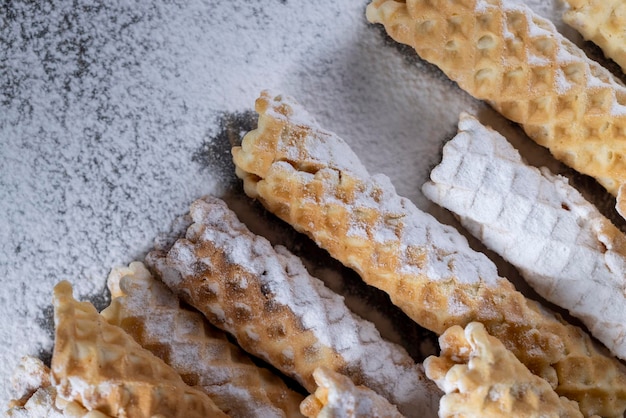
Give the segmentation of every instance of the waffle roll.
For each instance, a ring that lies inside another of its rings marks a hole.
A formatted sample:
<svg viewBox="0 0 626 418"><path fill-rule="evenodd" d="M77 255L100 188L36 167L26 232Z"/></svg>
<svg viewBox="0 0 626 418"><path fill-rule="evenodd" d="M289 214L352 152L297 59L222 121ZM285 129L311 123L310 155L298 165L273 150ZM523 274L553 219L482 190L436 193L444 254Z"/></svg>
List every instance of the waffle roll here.
<svg viewBox="0 0 626 418"><path fill-rule="evenodd" d="M543 297L581 319L592 335L608 347L615 356L626 359L626 287L624 275L626 268L626 236L605 217L561 176L554 175L545 168L539 169L527 165L511 144L499 133L485 126L469 114L462 114L459 123L459 133L444 146L442 162L431 171L431 180L423 186L423 193L434 202L452 211L468 231L517 268L528 283Z"/></svg>
<svg viewBox="0 0 626 418"><path fill-rule="evenodd" d="M403 418L396 407L392 405L384 398L365 386L357 386L347 377L323 366L318 368L312 373L318 387L314 394L308 396L301 406L302 413L309 418L367 418L371 417L388 418Z"/></svg>
<svg viewBox="0 0 626 418"><path fill-rule="evenodd" d="M300 259L281 246L274 247L263 237L252 234L220 198L206 197L191 204L190 215L193 221L184 238L177 241L168 252L150 252L146 259L147 263L176 294L201 312L216 326L232 334L246 351L260 357L298 382L312 394L317 388L313 373L320 365L348 376L358 385L365 385L387 399L408 416L436 416L440 392L402 347L383 340L373 324L355 316L345 305L342 297L325 287L322 281L309 275Z"/></svg>
<svg viewBox="0 0 626 418"><path fill-rule="evenodd" d="M207 393L219 408L230 416L243 418L300 417L299 406L304 397L288 388L282 380L268 370L256 366L247 353L228 341L225 333L211 325L201 313L181 307L179 300L166 285L155 279L141 262L133 262L127 267L116 268L111 271L107 283L112 295L111 305L100 313L108 322L121 328L134 338L140 345L160 358L175 370L187 384Z"/></svg>
<svg viewBox="0 0 626 418"><path fill-rule="evenodd" d="M177 373L156 356L144 349L119 327L110 324L103 319L89 302L77 302L73 297L71 285L65 280L54 287L55 345L51 364L52 382L56 388L58 398L64 401L78 403L89 411L97 411L107 415L136 418L162 416L175 418L212 417L227 417L206 394L185 384Z"/></svg>
<svg viewBox="0 0 626 418"><path fill-rule="evenodd" d="M539 144L548 148L556 158L580 172L593 177L615 197L626 176L626 87L606 69L586 56L583 51L561 35L551 22L535 14L526 6L513 1L499 0L426 1L421 0L374 0L367 7L367 17L370 22L383 24L387 32L394 40L413 47L421 58L436 65L463 89L476 98L486 101L508 119L521 124L527 135Z"/></svg>
<svg viewBox="0 0 626 418"><path fill-rule="evenodd" d="M607 57L612 59L621 66L622 70L626 72L626 4L619 0L564 0L571 7L563 14L563 20L569 25L581 33L584 39L592 42L599 46Z"/></svg>
<svg viewBox="0 0 626 418"><path fill-rule="evenodd" d="M483 323L490 334L499 339L534 373L548 380L560 395L578 401L585 415L618 416L626 409L626 372L619 362L598 348L582 330L566 323L517 291L509 281L498 276L495 265L485 256L472 250L463 236L453 228L441 224L431 216L421 211L410 201L397 195L388 178L381 175L370 176L354 154L340 137L320 128L308 113L291 98L263 92L255 104L259 117L258 128L245 136L240 147L233 148L234 162L247 194L263 203L265 207L298 230L308 235L335 258L358 272L365 282L388 293L392 301L417 323L439 334L454 325L464 326L475 321Z"/></svg>
<svg viewBox="0 0 626 418"><path fill-rule="evenodd" d="M445 331L439 338L441 352L439 356L428 357L424 363L427 374L445 393L441 400L439 418L466 417L474 417L493 418L506 416L524 418L557 417L583 417L576 402L557 395L547 381L533 374L497 339L489 335L482 324L474 322L464 327L454 326Z"/></svg>

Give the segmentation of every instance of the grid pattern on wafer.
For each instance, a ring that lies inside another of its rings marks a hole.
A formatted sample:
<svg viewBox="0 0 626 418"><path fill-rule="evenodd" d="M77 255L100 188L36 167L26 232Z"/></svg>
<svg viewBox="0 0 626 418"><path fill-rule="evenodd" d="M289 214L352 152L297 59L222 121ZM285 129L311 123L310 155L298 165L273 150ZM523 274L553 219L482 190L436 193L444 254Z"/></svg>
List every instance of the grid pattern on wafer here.
<svg viewBox="0 0 626 418"><path fill-rule="evenodd" d="M191 304L204 313L210 321L234 335L245 350L261 357L314 392L317 387L312 372L321 365L349 376L356 384L363 384L385 397L408 416L436 414L439 391L425 376L422 370L400 346L382 340L374 325L357 317L348 310L341 297L325 287L320 280L309 275L299 258L279 246L274 247L265 239L251 233L219 199L208 197L194 202L190 213L195 223L188 229L186 239L177 241L167 254L150 253L146 261L158 271L163 281ZM417 412L413 405L422 405L423 410Z"/></svg>
<svg viewBox="0 0 626 418"><path fill-rule="evenodd" d="M309 235L335 258L357 271L366 282L387 292L393 302L418 323L440 334L453 325L464 325L473 321L483 322L490 333L503 341L528 368L553 384L559 394L578 401L585 414L620 415L626 407L626 371L621 364L593 343L589 336L576 327L566 324L515 290L509 281L498 277L493 264L472 251L458 232L440 224L419 210L408 200L400 198L385 177L356 175L340 165L319 160L300 166L297 158L287 157L307 154L301 147L306 147L320 155L330 154L320 149L342 139L318 134L316 127L290 121L298 107L291 105L292 99L264 92L256 102L260 118L259 129L245 136L241 147L232 150L238 174L244 181L244 188L249 195L257 198L271 211L300 231ZM257 157L270 162L265 171L248 170L248 163ZM293 118L299 122L307 117L299 113ZM352 152L345 159L357 159ZM469 261L485 264L477 266Z"/></svg>
<svg viewBox="0 0 626 418"><path fill-rule="evenodd" d="M143 348L121 329L107 323L89 302L78 302L73 299L71 285L65 281L56 285L54 291L55 323L55 343L51 368L54 383L62 400L76 401L89 410L96 410L112 416L152 417L158 415L173 417L225 417L206 394L186 385L176 372L151 353Z"/></svg>
<svg viewBox="0 0 626 418"><path fill-rule="evenodd" d="M489 247L519 269L524 277L542 297L564 308L583 321L592 334L620 358L626 358L626 315L622 308L625 304L623 272L626 268L626 237L574 188L568 185L566 179L527 165L513 147L501 134L480 124L475 118L466 114L461 116L458 135L445 145L441 163L431 171L431 180L423 186L424 195L456 214L463 225Z"/></svg>
<svg viewBox="0 0 626 418"><path fill-rule="evenodd" d="M563 20L569 25L581 33L585 39L593 42L600 47L606 56L612 59L620 65L623 71L626 71L626 4L620 0L565 0L571 7L563 14Z"/></svg>
<svg viewBox="0 0 626 418"><path fill-rule="evenodd" d="M181 307L178 298L162 283L154 279L142 263L134 262L127 268L114 269L109 276L108 285L112 292L112 303L101 314L110 323L121 327L143 347L154 353L178 372L186 383L206 392L221 409L233 417L301 417L298 406L304 397L289 389L283 381L268 370L258 367L243 350L228 341L225 333L209 324L201 314Z"/></svg>
<svg viewBox="0 0 626 418"><path fill-rule="evenodd" d="M559 34L551 22L535 14L527 7L511 1L498 0L428 1L412 0L375 0L367 6L367 17L371 22L382 23L390 36L397 41L412 46L422 58L436 65L462 88L475 97L487 101L504 116L520 124L532 139L549 149L555 157L582 173L592 176L610 192L615 195L620 185L626 181L626 109L626 89L608 70L586 57L583 51Z"/></svg>

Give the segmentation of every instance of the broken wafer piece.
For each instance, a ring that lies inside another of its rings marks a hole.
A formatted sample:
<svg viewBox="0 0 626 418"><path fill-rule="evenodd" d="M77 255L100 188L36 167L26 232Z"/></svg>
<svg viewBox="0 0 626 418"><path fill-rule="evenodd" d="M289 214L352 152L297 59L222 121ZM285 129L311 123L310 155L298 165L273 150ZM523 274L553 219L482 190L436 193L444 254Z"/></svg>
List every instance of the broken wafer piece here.
<svg viewBox="0 0 626 418"><path fill-rule="evenodd" d="M322 366L313 371L313 376L318 386L314 394L308 396L301 405L301 411L306 417L313 418L367 418L371 417L386 418L403 418L402 414L384 398L365 386L356 386L348 377Z"/></svg>
<svg viewBox="0 0 626 418"><path fill-rule="evenodd" d="M426 373L446 393L440 401L439 418L458 417L510 417L529 418L552 417L583 417L576 402L556 394L547 381L533 374L496 338L489 335L482 324L474 322L465 327L453 326L439 337L441 352L438 357L432 356L427 358L424 363Z"/></svg>
<svg viewBox="0 0 626 418"><path fill-rule="evenodd" d="M91 304L74 300L71 286L66 280L56 285L54 289L55 329L55 343L51 365L52 379L60 399L69 402L77 402L89 411L98 411L111 416L142 417L166 416L174 418L211 417L226 417L206 394L185 384L177 373L156 356L144 349L120 328L106 322Z"/></svg>
<svg viewBox="0 0 626 418"><path fill-rule="evenodd" d="M180 307L179 300L166 285L156 280L141 262L132 262L129 267L112 269L107 283L112 295L111 305L100 313L110 323L123 329L141 345L170 365L183 379L187 384L207 393L220 409L232 417L252 418L289 417L301 417L299 406L304 397L288 388L282 380L268 370L255 365L247 353L228 341L225 333L209 324L201 313Z"/></svg>
<svg viewBox="0 0 626 418"><path fill-rule="evenodd" d="M571 7L563 14L563 20L569 25L581 33L585 40L593 42L601 48L607 58L611 58L621 66L622 70L626 73L626 4L621 0L564 0Z"/></svg>
<svg viewBox="0 0 626 418"><path fill-rule="evenodd" d="M388 293L392 301L419 324L439 334L454 324L462 326L474 321L483 322L489 333L500 339L530 370L549 381L559 394L579 402L585 415L618 416L626 409L626 369L622 364L599 347L581 329L565 323L533 301L527 299L507 280L498 276L495 265L485 256L472 250L463 236L456 229L441 224L405 198L398 196L388 178L381 175L370 176L346 143L333 133L323 130L299 104L287 97L263 92L256 104L259 120L258 128L245 136L240 147L232 148L238 176L243 179L246 193L262 202L268 209L300 231L308 235L343 264L356 270L366 282Z"/></svg>
<svg viewBox="0 0 626 418"><path fill-rule="evenodd" d="M490 248L516 267L525 279L540 295L583 321L592 335L603 343L618 357L626 360L626 236L605 217L561 176L554 175L545 168L539 169L527 165L511 144L499 133L484 126L469 114L462 114L459 123L459 133L444 146L442 162L431 171L431 180L423 186L423 193L434 202L452 211L466 228Z"/></svg>
<svg viewBox="0 0 626 418"><path fill-rule="evenodd" d="M357 317L345 306L343 298L326 287L322 281L309 275L300 259L281 246L274 247L263 237L252 234L220 198L206 197L193 203L189 212L194 222L187 231L186 238L178 240L167 253L151 252L146 259L149 266L158 272L158 276L184 300L202 312L215 325L234 335L242 349L260 357L300 383L311 393L317 388L313 375L315 369L323 365L348 376L358 385L365 385L395 404L402 413L408 416L436 416L440 391L425 376L421 367L398 345L383 340L373 324Z"/></svg>
<svg viewBox="0 0 626 418"><path fill-rule="evenodd" d="M12 391L12 399L9 404L9 408L4 416L12 418L106 418L109 416L97 411L88 411L76 402L58 402L56 387L51 383L51 371L40 359L25 355L11 377Z"/></svg>
<svg viewBox="0 0 626 418"><path fill-rule="evenodd" d="M422 58L436 65L463 89L473 96L486 101L507 118L521 125L530 138L549 149L555 157L582 173L592 176L611 193L615 196L626 177L626 87L607 70L587 57L583 51L561 35L551 22L535 14L526 6L513 1L498 0L427 1L417 0L374 0L367 7L366 15L370 22L383 24L388 34L395 40L413 47Z"/></svg>

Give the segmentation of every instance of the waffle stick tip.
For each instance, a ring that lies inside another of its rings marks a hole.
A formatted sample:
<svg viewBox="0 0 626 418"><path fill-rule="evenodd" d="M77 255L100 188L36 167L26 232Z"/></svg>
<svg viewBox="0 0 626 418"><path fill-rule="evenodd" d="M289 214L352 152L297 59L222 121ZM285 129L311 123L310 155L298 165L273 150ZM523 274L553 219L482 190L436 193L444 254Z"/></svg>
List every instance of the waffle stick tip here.
<svg viewBox="0 0 626 418"><path fill-rule="evenodd" d="M496 131L483 125L473 116L461 114L458 134L444 146L442 161L431 171L430 181L426 182L422 189L426 197L454 213L466 229L519 270L524 279L545 299L567 310L582 321L592 334L619 358L626 359L626 312L622 309L626 302L624 272L626 268L626 236L606 218L563 177L550 173L547 168L538 169L527 164L511 144Z"/></svg>
<svg viewBox="0 0 626 418"><path fill-rule="evenodd" d="M547 381L533 374L497 339L489 335L482 324L473 321L464 328L457 325L446 330L439 338L441 349L440 355L427 358L424 363L427 374L445 393L441 400L439 418L466 416L489 418L506 416L523 418L556 417L583 418L577 402L557 395Z"/></svg>

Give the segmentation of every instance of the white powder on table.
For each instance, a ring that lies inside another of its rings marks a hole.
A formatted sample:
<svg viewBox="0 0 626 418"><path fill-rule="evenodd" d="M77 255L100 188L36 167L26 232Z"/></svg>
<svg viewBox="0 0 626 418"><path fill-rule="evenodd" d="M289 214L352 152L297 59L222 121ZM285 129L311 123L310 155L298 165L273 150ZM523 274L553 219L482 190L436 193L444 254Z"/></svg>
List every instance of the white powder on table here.
<svg viewBox="0 0 626 418"><path fill-rule="evenodd" d="M295 96L328 129L347 139L370 172L382 172L390 176L399 193L412 199L419 207L430 208L419 189L438 157L442 143L454 134L458 113L486 108L465 94L432 67L402 52L383 38L380 28L366 23L364 16L366 1L332 1L304 2L289 0L208 2L195 1L128 4L118 0L101 3L60 0L52 4L12 2L3 8L0 29L0 205L0 389L0 406L8 400L9 376L22 354L49 353L52 347L51 322L51 293L53 285L64 278L71 281L79 298L89 297L104 307L106 276L111 268L143 257L156 237L199 196L209 193L219 194L233 181L227 154L212 154L198 162L196 156L220 134L223 112L248 112L261 89L272 88ZM540 0L529 2L552 14Z"/></svg>

